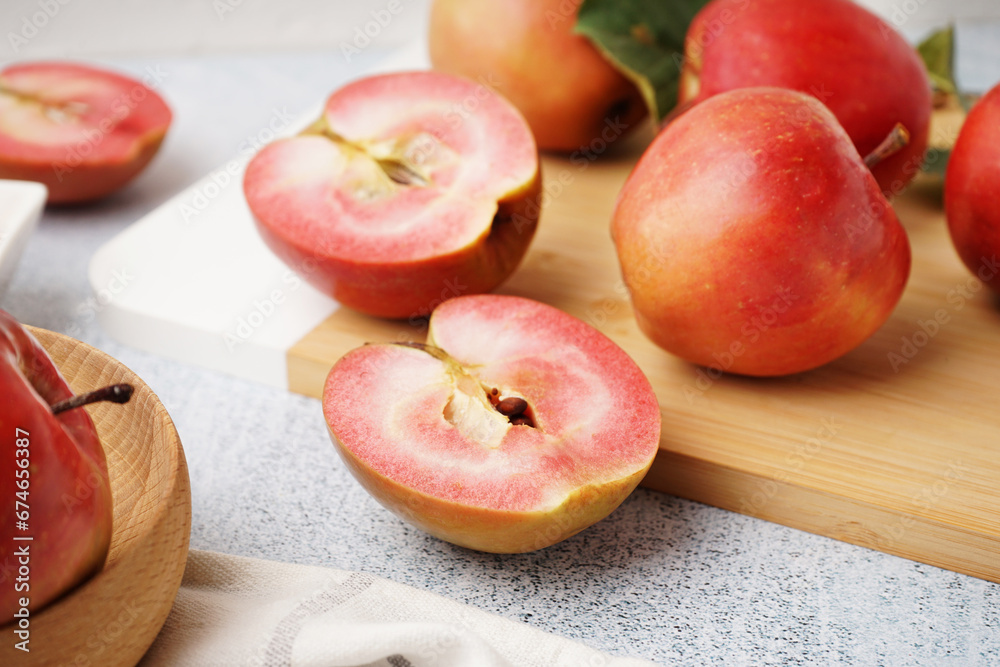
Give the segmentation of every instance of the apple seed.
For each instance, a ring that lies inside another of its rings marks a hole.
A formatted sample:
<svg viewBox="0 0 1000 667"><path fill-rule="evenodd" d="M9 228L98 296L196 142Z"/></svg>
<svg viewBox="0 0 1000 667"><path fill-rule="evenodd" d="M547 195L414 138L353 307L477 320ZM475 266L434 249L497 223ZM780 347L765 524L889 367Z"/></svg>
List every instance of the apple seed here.
<svg viewBox="0 0 1000 667"><path fill-rule="evenodd" d="M515 417L524 413L528 406L527 402L523 398L517 397L508 397L503 399L496 405L496 409L502 414L509 417Z"/></svg>

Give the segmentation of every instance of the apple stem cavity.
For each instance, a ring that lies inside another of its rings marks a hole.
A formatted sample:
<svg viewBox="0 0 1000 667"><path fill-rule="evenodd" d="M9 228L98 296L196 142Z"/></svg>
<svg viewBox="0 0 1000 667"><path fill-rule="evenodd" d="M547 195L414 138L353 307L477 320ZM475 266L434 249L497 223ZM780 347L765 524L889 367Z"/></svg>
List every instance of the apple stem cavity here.
<svg viewBox="0 0 1000 667"><path fill-rule="evenodd" d="M423 351L441 361L449 363L457 363L449 354L442 349L432 345L410 341L399 341L392 344L404 347L407 347Z"/></svg>
<svg viewBox="0 0 1000 667"><path fill-rule="evenodd" d="M300 134L307 135L316 135L324 137L343 147L371 158L382 170L389 179L398 184L409 186L426 187L430 184L430 180L413 166L403 159L396 157L379 157L371 154L367 147L361 143L348 139L331 128L325 117L321 117Z"/></svg>
<svg viewBox="0 0 1000 667"><path fill-rule="evenodd" d="M54 121L63 123L80 116L87 111L87 105L81 102L73 101L62 103L56 103L45 100L37 95L21 92L0 83L0 94L13 98L18 103L34 105L43 109L47 117Z"/></svg>
<svg viewBox="0 0 1000 667"><path fill-rule="evenodd" d="M489 387L483 386L483 390L489 403L501 414L505 416L514 425L526 425L534 428L535 424L527 412L530 406L524 398L513 396L501 398L499 389L495 387ZM469 375L468 371L456 360L441 348L431 345L410 341L398 341L393 344L420 350L428 354L454 368L460 369L462 373Z"/></svg>
<svg viewBox="0 0 1000 667"><path fill-rule="evenodd" d="M864 163L870 170L876 165L902 149L910 142L910 133L902 123L897 123L884 140L864 158Z"/></svg>
<svg viewBox="0 0 1000 667"><path fill-rule="evenodd" d="M132 384L121 383L100 388L87 393L74 396L59 402L51 406L52 413L57 415L65 411L74 409L97 402L110 402L123 404L129 401L134 391Z"/></svg>

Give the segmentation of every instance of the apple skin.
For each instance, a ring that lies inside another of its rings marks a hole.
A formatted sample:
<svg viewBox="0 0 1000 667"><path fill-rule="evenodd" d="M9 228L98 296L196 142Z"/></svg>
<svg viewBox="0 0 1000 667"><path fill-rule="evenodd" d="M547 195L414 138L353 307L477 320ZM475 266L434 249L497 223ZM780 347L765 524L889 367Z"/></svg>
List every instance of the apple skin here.
<svg viewBox="0 0 1000 667"><path fill-rule="evenodd" d="M71 204L93 201L121 189L144 169L158 151L172 120L170 109L159 95L139 81L110 71L75 63L54 61L12 64L0 72L0 178L36 181L45 184L49 191L48 203ZM69 112L70 120L60 120L42 112L41 101L55 105L85 105L81 113Z"/></svg>
<svg viewBox="0 0 1000 667"><path fill-rule="evenodd" d="M540 213L541 181L537 149L528 126L515 107L495 93L464 78L436 72L402 72L359 79L331 94L321 121L339 135L366 145L395 146L393 156L404 159L423 138L432 142L424 165L432 182L427 186L394 185L362 151L346 149L325 137L307 133L270 143L250 161L244 179L244 193L260 234L272 251L315 287L349 307L377 317L423 319L442 301L460 294L483 293L494 289L515 270L532 241ZM471 111L461 107L469 99L477 102Z"/></svg>
<svg viewBox="0 0 1000 667"><path fill-rule="evenodd" d="M886 197L897 196L920 170L927 146L933 96L925 68L915 49L881 18L849 0L825 0L821 3L798 0L713 0L698 13L688 30L679 93L679 104L695 104L719 93L736 88L770 86L790 88L814 95L830 108L853 141L861 156L866 156L885 139L897 122L902 123L910 134L910 142L903 149L874 166L872 170Z"/></svg>
<svg viewBox="0 0 1000 667"><path fill-rule="evenodd" d="M468 77L491 85L521 110L530 125L540 149L546 151L571 152L588 145L604 133L609 120L629 131L638 126L648 113L639 90L623 75L584 37L572 32L581 0L435 0L431 6L429 39L431 62L436 69Z"/></svg>
<svg viewBox="0 0 1000 667"><path fill-rule="evenodd" d="M698 104L668 125L643 154L621 191L613 214L612 235L640 328L660 347L691 362L738 374L772 376L800 372L823 365L859 345L887 320L905 287L910 267L910 247L904 230L851 141L829 110L811 96L781 88L748 88L722 93Z"/></svg>
<svg viewBox="0 0 1000 667"><path fill-rule="evenodd" d="M384 507L433 536L467 548L496 553L518 553L544 548L571 536L607 516L633 491L650 466L659 444L660 413L654 392L642 371L615 343L588 325L555 308L525 298L496 295L472 295L449 300L435 310L430 320L426 349L398 344L367 345L347 353L332 368L324 388L323 409L333 443L350 471ZM526 399L534 425L513 425L488 402L487 387L499 389L500 395Z"/></svg>
<svg viewBox="0 0 1000 667"><path fill-rule="evenodd" d="M2 447L5 462L0 473L0 531L0 624L9 622L20 607L19 598L30 598L29 610L34 614L102 568L110 545L113 519L111 490L105 456L92 420L84 409L73 409L54 415L49 406L73 396L72 391L41 345L10 315L0 309L0 384L3 388L3 401L0 407L0 428L3 432ZM24 507L16 505L19 481L28 480L28 531L16 530L15 520ZM27 545L30 553L28 591L17 591L20 563L16 551ZM26 458L16 445L15 430L28 431L28 468L16 466L16 460ZM15 541L14 536L32 536L32 541ZM16 477L27 469L27 476Z"/></svg>
<svg viewBox="0 0 1000 667"><path fill-rule="evenodd" d="M1000 278L997 274L997 256L1000 252L1000 138L1000 84L987 92L971 109L961 128L947 165L944 186L944 206L951 239L960 257L969 270L996 292L1000 294Z"/></svg>

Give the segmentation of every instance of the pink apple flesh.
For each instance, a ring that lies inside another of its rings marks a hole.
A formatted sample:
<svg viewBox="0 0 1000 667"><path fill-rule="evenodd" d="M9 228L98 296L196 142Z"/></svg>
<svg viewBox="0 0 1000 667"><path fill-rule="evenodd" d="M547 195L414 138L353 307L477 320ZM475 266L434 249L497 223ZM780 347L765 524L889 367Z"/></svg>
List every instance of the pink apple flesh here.
<svg viewBox="0 0 1000 667"><path fill-rule="evenodd" d="M100 198L122 187L139 173L155 155L171 122L171 111L156 93L140 82L112 72L73 63L55 62L35 62L9 66L0 73L0 178L38 181L48 186L50 203L76 203Z"/></svg>
<svg viewBox="0 0 1000 667"><path fill-rule="evenodd" d="M537 223L540 180L537 149L522 116L502 98L467 80L434 72L410 72L365 78L340 89L329 98L322 119L301 135L274 142L262 150L249 164L244 183L246 197L262 236L275 253L316 286L344 304L370 314L388 317L426 316L445 297L492 290L514 270L529 245Z"/></svg>
<svg viewBox="0 0 1000 667"><path fill-rule="evenodd" d="M689 361L735 373L764 376L789 374L818 367L857 347L885 322L899 300L909 274L910 250L905 232L850 139L829 110L811 96L781 88L749 88L722 93L695 106L668 125L645 152L620 193L613 218L613 237L640 328L659 346Z"/></svg>
<svg viewBox="0 0 1000 667"><path fill-rule="evenodd" d="M325 386L323 406L332 439L352 472L373 496L399 516L441 539L477 550L508 553L540 549L567 538L611 513L640 482L657 451L660 429L660 411L651 386L639 368L615 343L588 325L552 307L520 297L485 295L460 297L442 304L431 317L426 349L397 344L368 345L348 353L333 367ZM493 406L489 393L495 388L500 398L521 397L527 404L531 424L518 426Z"/></svg>

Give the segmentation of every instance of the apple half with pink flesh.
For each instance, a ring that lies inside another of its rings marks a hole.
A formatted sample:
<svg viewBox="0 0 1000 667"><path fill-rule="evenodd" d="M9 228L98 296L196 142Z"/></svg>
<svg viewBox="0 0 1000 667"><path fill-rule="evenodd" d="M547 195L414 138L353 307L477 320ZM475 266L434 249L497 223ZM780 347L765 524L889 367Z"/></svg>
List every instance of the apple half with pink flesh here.
<svg viewBox="0 0 1000 667"><path fill-rule="evenodd" d="M657 400L645 375L619 346L589 325L553 307L518 296L476 295L454 298L437 307L430 319L426 343L370 344L349 352L334 365L324 387L323 410L334 443L351 472L382 505L426 532L460 546L496 553L526 552L550 546L608 516L644 477L658 448L661 418Z"/></svg>
<svg viewBox="0 0 1000 667"><path fill-rule="evenodd" d="M86 202L103 197L123 187L144 169L159 149L171 122L172 113L161 97L142 82L110 71L70 62L33 62L11 65L0 72L0 178L42 182L49 190L48 202L62 204Z"/></svg>
<svg viewBox="0 0 1000 667"><path fill-rule="evenodd" d="M466 79L440 73L414 71L374 76L355 81L330 95L321 118L301 134L270 143L249 162L244 181L245 196L263 239L276 254L312 284L344 305L372 315L393 318L427 317L441 301L461 294L484 293L496 287L514 271L530 244L538 221L541 180L537 146L520 112L495 93Z"/></svg>

